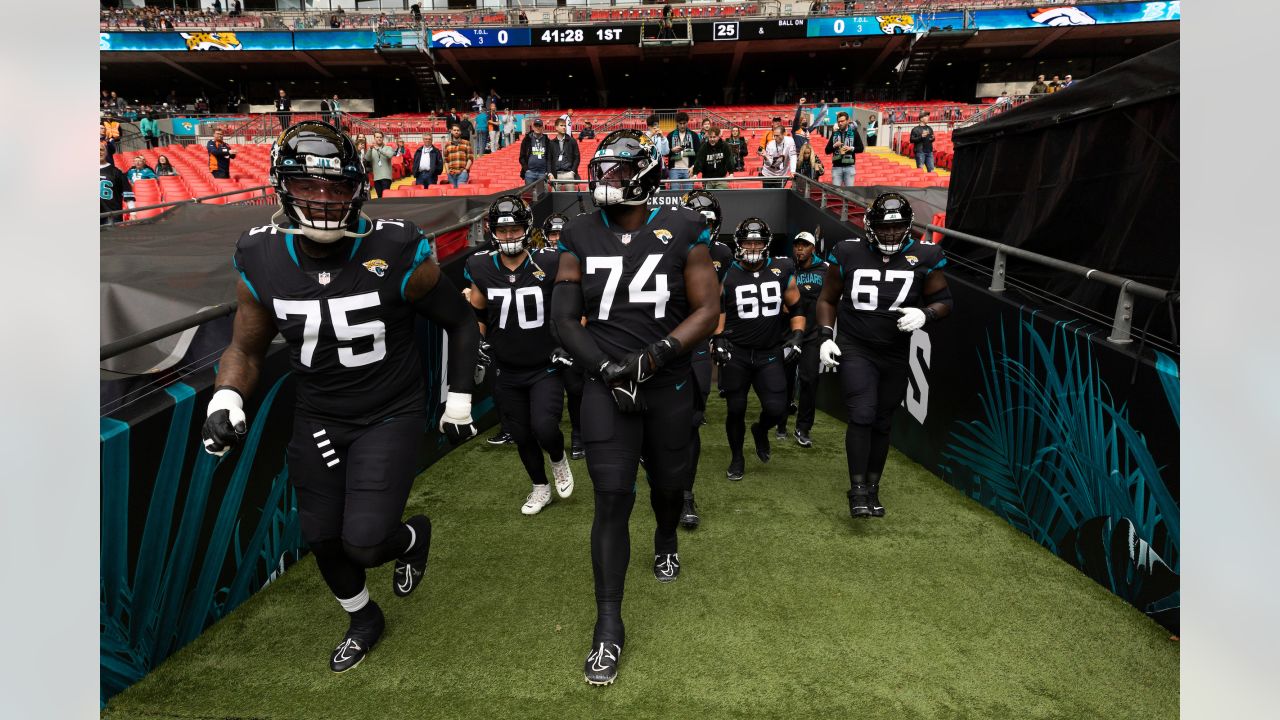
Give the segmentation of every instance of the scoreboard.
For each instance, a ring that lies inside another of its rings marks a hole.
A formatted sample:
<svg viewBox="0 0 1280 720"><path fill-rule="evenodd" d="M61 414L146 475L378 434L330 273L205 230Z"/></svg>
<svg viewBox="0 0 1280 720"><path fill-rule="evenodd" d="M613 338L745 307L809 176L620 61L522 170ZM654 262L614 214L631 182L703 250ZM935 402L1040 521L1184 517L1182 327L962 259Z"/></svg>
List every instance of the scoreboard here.
<svg viewBox="0 0 1280 720"><path fill-rule="evenodd" d="M602 26L593 24L584 26L540 28L532 32L532 46L565 46L627 44L637 46L640 44L641 26L637 24Z"/></svg>

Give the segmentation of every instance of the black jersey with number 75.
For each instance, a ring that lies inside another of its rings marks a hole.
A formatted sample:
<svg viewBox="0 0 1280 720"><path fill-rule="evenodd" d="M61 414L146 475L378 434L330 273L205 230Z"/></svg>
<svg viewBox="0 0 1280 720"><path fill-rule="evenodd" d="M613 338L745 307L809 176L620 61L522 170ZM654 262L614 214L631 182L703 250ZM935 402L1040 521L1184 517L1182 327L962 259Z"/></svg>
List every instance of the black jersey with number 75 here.
<svg viewBox="0 0 1280 720"><path fill-rule="evenodd" d="M685 264L690 250L697 244L711 244L705 218L701 214L683 207L650 210L644 225L630 233L611 226L601 211L575 217L566 224L559 241L561 250L572 254L579 259L587 330L603 352L617 360L669 335L691 313L684 283ZM671 365L672 369L687 366L688 355L684 354Z"/></svg>
<svg viewBox="0 0 1280 720"><path fill-rule="evenodd" d="M843 293L839 301L837 319L837 342L842 348L851 342L906 349L910 342L910 334L898 330L899 308L920 307L923 288L927 275L947 264L942 249L933 243L913 239L899 252L893 255L884 255L871 244L859 238L852 238L836 244L829 261L838 268L843 280Z"/></svg>

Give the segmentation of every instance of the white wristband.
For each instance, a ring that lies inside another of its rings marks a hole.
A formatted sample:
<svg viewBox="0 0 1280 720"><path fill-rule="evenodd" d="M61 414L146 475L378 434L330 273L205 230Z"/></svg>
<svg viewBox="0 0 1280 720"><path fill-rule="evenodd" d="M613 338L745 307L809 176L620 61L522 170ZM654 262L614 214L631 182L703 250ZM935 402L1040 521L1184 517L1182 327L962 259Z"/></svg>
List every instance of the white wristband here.
<svg viewBox="0 0 1280 720"><path fill-rule="evenodd" d="M228 388L222 388L215 392L208 406L207 412L207 416L211 416L216 412L220 410L232 410L239 411L243 418L243 399L238 391Z"/></svg>

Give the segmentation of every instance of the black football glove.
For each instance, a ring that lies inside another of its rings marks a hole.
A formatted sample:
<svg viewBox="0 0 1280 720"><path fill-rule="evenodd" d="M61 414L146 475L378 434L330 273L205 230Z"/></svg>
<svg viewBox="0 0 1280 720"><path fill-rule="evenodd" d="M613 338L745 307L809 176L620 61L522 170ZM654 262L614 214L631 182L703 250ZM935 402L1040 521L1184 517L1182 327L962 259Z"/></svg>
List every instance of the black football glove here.
<svg viewBox="0 0 1280 720"><path fill-rule="evenodd" d="M566 369L574 367L574 359L566 350L561 347L557 347L553 351L550 358L552 365L561 367Z"/></svg>
<svg viewBox="0 0 1280 720"><path fill-rule="evenodd" d="M221 457L240 442L247 433L246 416L243 410L243 401L238 391L228 388L221 388L215 392L207 408L207 417L202 428L202 437L204 450L213 455Z"/></svg>
<svg viewBox="0 0 1280 720"><path fill-rule="evenodd" d="M642 412L645 408L640 392L640 381L634 379L634 375L637 371L634 364L638 355L632 355L632 363L609 361L603 362L599 369L599 374L601 378L609 388L615 403L621 412L626 414Z"/></svg>
<svg viewBox="0 0 1280 720"><path fill-rule="evenodd" d="M444 433L451 444L457 445L476 435L477 431L471 416L471 395L467 393L448 392L438 429Z"/></svg>
<svg viewBox="0 0 1280 720"><path fill-rule="evenodd" d="M725 366L732 358L731 345L727 339L721 335L717 335L712 338L713 359L716 364L721 367Z"/></svg>
<svg viewBox="0 0 1280 720"><path fill-rule="evenodd" d="M492 345L482 338L480 341L477 357L478 364L487 367L492 364Z"/></svg>
<svg viewBox="0 0 1280 720"><path fill-rule="evenodd" d="M802 345L804 330L792 330L782 345L783 358L785 363L792 363L798 360L802 352Z"/></svg>

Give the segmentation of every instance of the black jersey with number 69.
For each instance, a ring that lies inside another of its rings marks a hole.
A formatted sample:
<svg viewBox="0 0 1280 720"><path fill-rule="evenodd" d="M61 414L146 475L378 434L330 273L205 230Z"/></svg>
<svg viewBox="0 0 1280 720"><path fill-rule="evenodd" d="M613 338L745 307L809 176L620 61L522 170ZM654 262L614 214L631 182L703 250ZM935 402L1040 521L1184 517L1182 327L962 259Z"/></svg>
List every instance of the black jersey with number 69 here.
<svg viewBox="0 0 1280 720"><path fill-rule="evenodd" d="M240 236L232 262L256 299L263 305L290 346L291 366L297 377L297 404L299 413L309 417L366 425L393 416L425 414L425 389L421 358L415 343L413 306L403 297L409 275L431 255L430 243L410 220L377 219L373 232L362 238L340 240L332 257L315 259L302 252L300 237L277 232L273 225L254 228ZM358 232L366 231L369 220L361 219Z"/></svg>
<svg viewBox="0 0 1280 720"><path fill-rule="evenodd" d="M787 258L768 258L758 270L747 270L738 260L732 263L723 283L722 306L725 317L724 335L734 346L756 349L770 349L779 347L789 330L790 318L785 306L784 294L795 273L794 262Z"/></svg>
<svg viewBox="0 0 1280 720"><path fill-rule="evenodd" d="M933 243L912 239L900 253L884 255L863 239L854 238L837 243L829 260L839 268L843 281L843 293L839 301L837 317L837 342L843 349L851 344L866 344L904 349L909 347L910 334L898 330L899 308L920 307L923 287L928 274L947 264L942 249Z"/></svg>
<svg viewBox="0 0 1280 720"><path fill-rule="evenodd" d="M685 265L690 250L697 244L710 244L705 218L700 213L678 206L651 210L644 225L630 233L610 226L602 210L577 216L567 223L560 237L560 248L578 258L581 268L581 283L588 332L606 355L618 360L668 335L691 313L684 282ZM687 352L671 364L673 371L688 365Z"/></svg>
<svg viewBox="0 0 1280 720"><path fill-rule="evenodd" d="M550 365L550 357L556 346L550 330L549 309L558 266L559 252L548 248L519 256L521 263L514 271L505 266L498 251L479 252L468 258L463 277L476 285L486 300L486 339L492 346L496 359L501 366L525 368Z"/></svg>

